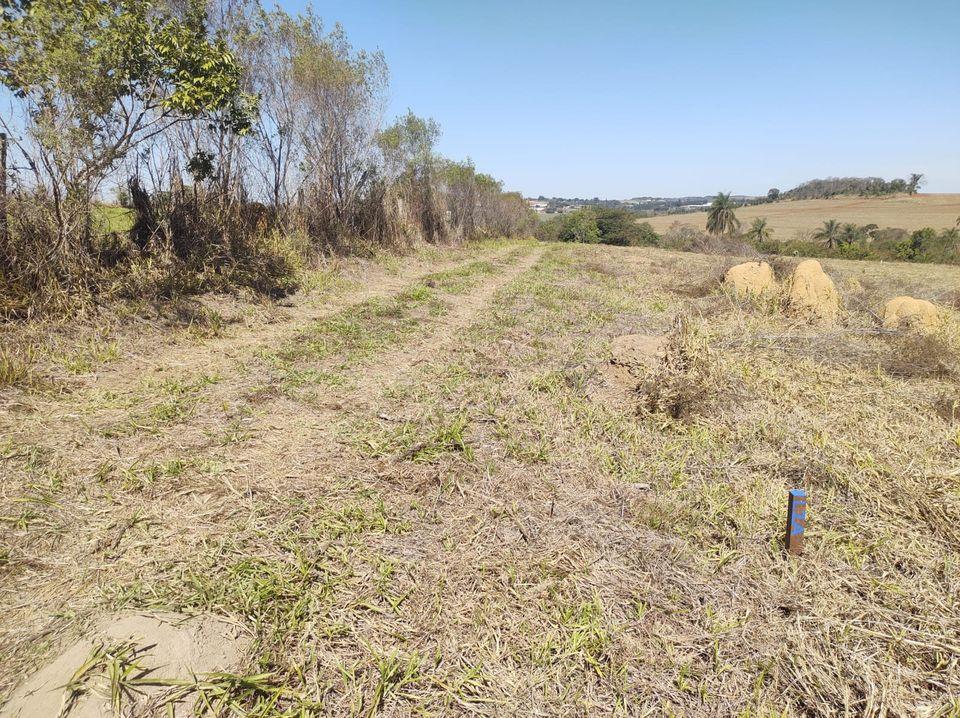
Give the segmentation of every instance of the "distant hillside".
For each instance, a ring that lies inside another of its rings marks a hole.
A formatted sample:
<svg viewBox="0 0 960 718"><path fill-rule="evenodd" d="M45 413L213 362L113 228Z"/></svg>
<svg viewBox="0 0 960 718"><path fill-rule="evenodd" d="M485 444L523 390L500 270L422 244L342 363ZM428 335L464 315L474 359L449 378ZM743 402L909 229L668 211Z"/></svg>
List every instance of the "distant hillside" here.
<svg viewBox="0 0 960 718"><path fill-rule="evenodd" d="M807 181L790 190L779 195L779 199L826 199L838 196L879 196L903 193L915 194L923 181L923 174L914 172L909 179L896 178L889 181L878 177L832 177Z"/></svg>
<svg viewBox="0 0 960 718"><path fill-rule="evenodd" d="M920 194L913 196L900 195L891 197L840 197L829 199L782 201L741 207L735 211L744 228L756 217L766 217L777 239L786 240L794 238L797 233L814 231L830 218L843 222L852 222L860 225L875 224L881 227L895 227L911 231L925 227L944 229L953 227L960 216L960 194ZM697 212L683 215L664 215L646 219L658 232L666 231L675 221L705 230L707 212Z"/></svg>

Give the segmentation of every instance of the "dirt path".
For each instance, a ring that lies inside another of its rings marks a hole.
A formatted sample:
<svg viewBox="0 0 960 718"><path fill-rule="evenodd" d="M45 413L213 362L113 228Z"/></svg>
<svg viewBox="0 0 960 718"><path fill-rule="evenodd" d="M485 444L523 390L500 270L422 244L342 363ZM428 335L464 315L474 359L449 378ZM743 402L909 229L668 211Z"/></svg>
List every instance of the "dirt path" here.
<svg viewBox="0 0 960 718"><path fill-rule="evenodd" d="M465 265L481 256L492 260L506 255L510 248L500 247L483 253L454 250L434 258L407 257L392 271L370 262L352 262L332 279L334 287L318 292L308 291L299 293L281 302L257 307L252 316L232 316L227 326L210 337L198 340L179 332L171 339L169 330L147 332L145 336L137 336L136 330L123 332L120 340L127 345L123 357L97 367L94 372L77 377L69 383L71 393L93 388L105 391L127 392L142 382L144 377L168 372L185 374L201 370L209 373L229 368L251 350L280 343L290 338L306 325L353 305L394 295L405 287L430 274ZM202 297L200 305L216 310L220 304ZM237 307L233 306L227 310L236 313Z"/></svg>
<svg viewBox="0 0 960 718"><path fill-rule="evenodd" d="M44 640L93 621L103 600L97 588L109 583L132 585L167 562L185 560L233 515L257 511L252 497L262 492L284 494L283 485L310 483L315 476L332 476L342 459L337 430L378 402L383 386L455 346L459 333L482 313L497 290L530 268L540 256L540 250L509 248L431 267L407 266L394 275L320 303L302 302L280 323L243 328L233 336L210 340L200 347L170 345L116 362L108 371L88 378L89 387L66 395L19 397L19 403L30 407L25 414L4 413L3 421L15 447L0 464L0 491L4 514L15 515L18 505L31 505L30 516L5 538L18 570L0 579L0 638L19 655L0 672L0 685L8 689L33 656L44 655ZM300 336L333 317L350 316L368 305L391 300L430 274L471 265L471 260L491 263L492 269L473 286L451 296L440 293L447 310L437 318L427 316L413 334L347 368L348 387L331 387L323 401L308 402L276 392L279 379L257 352L299 342ZM77 407L88 391L137 396L151 367L179 377L219 375L215 384L198 388L194 414L144 432L114 435L113 428L145 412L137 405ZM35 479L55 477L56 498ZM211 461L221 467L211 476L202 473ZM228 441L222 437L230 430L243 437ZM26 582L32 588L26 601L21 588Z"/></svg>
<svg viewBox="0 0 960 718"><path fill-rule="evenodd" d="M375 371L367 371L358 377L357 394L370 393L393 382L416 367L430 362L437 356L454 348L460 339L459 335L487 309L496 292L533 267L543 254L543 249L536 249L525 256L504 272L485 282L469 294L459 298L442 323L435 327L433 331L417 343L401 345L396 351L380 358Z"/></svg>

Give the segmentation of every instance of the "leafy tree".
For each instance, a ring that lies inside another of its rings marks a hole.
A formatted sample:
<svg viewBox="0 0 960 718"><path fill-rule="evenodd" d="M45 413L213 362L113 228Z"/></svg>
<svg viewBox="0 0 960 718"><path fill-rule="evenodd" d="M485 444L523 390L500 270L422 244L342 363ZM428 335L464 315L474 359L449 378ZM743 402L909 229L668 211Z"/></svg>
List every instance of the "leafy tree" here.
<svg viewBox="0 0 960 718"><path fill-rule="evenodd" d="M560 241L588 243L596 243L600 241L601 234L594 213L589 210L580 210L565 215L561 218L560 229L557 237Z"/></svg>
<svg viewBox="0 0 960 718"><path fill-rule="evenodd" d="M389 175L401 174L405 171L421 173L434 162L434 148L441 132L438 123L432 119L419 117L409 110L407 114L397 119L395 123L378 134L377 140L387 165Z"/></svg>
<svg viewBox="0 0 960 718"><path fill-rule="evenodd" d="M388 70L383 54L354 49L340 25L325 35L318 20L307 14L304 31L293 58L292 76L302 108L303 122L300 134L304 152L302 167L305 194L314 211L314 227L324 227L325 241L333 243L340 237L354 233L363 216L374 211L367 203L374 190L379 123L386 101Z"/></svg>
<svg viewBox="0 0 960 718"><path fill-rule="evenodd" d="M655 231L652 225L648 222L640 222L638 225L640 231L638 245L647 246L659 246L662 241L661 235Z"/></svg>
<svg viewBox="0 0 960 718"><path fill-rule="evenodd" d="M549 241L558 241L608 244L618 246L652 246L660 243L660 237L648 222L638 222L635 214L622 208L600 207L591 206L560 215L540 224L537 233L538 238Z"/></svg>
<svg viewBox="0 0 960 718"><path fill-rule="evenodd" d="M767 194L767 199L771 201L777 201L780 197L781 193L780 189L776 188L771 188Z"/></svg>
<svg viewBox="0 0 960 718"><path fill-rule="evenodd" d="M34 172L37 185L50 193L59 236L53 255L75 236L89 233L90 200L107 174L137 145L164 133L179 122L203 116L222 122L239 134L248 130L256 101L242 91L242 69L222 38L212 37L208 29L206 6L201 0L189 0L181 16L148 0L3 0L0 23L0 80L25 106L27 140L17 143Z"/></svg>
<svg viewBox="0 0 960 718"><path fill-rule="evenodd" d="M720 193L714 199L708 212L707 231L714 235L732 234L738 231L740 227L740 223L735 214L736 205L731 198L731 193Z"/></svg>
<svg viewBox="0 0 960 718"><path fill-rule="evenodd" d="M914 192L922 180L922 175L911 175L911 182L900 178L888 181L878 177L844 177L840 178L832 177L807 181L780 195L785 199L811 199L826 198L843 195L878 196L910 191ZM911 183L915 181L917 183L911 191Z"/></svg>
<svg viewBox="0 0 960 718"><path fill-rule="evenodd" d="M915 195L924 181L924 175L921 173L912 173L907 184L907 190L910 195Z"/></svg>
<svg viewBox="0 0 960 718"><path fill-rule="evenodd" d="M747 237L752 240L759 242L764 242L770 240L774 231L769 227L767 219L758 217L753 220L747 233Z"/></svg>
<svg viewBox="0 0 960 718"><path fill-rule="evenodd" d="M913 231L909 238L904 240L897 245L897 252L898 258L909 261L915 261L921 259L925 251L929 251L937 238L937 233L935 229L928 227Z"/></svg>
<svg viewBox="0 0 960 718"><path fill-rule="evenodd" d="M599 241L608 244L620 246L635 246L654 243L649 232L637 222L636 215L626 209L616 208L597 208L593 210L600 235ZM644 223L649 228L649 223Z"/></svg>
<svg viewBox="0 0 960 718"><path fill-rule="evenodd" d="M814 238L824 244L827 248L831 249L838 246L840 240L841 226L839 222L833 218L824 222L823 227L814 234Z"/></svg>

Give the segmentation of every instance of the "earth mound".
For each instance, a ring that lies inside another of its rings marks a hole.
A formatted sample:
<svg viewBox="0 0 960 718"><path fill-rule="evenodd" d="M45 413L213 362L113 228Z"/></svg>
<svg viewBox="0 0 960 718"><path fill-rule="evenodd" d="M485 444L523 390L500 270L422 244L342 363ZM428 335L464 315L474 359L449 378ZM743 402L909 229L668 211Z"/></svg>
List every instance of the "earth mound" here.
<svg viewBox="0 0 960 718"><path fill-rule="evenodd" d="M724 284L739 294L762 294L774 289L776 284L774 273L770 265L765 262L746 262L730 268L726 273L724 279Z"/></svg>
<svg viewBox="0 0 960 718"><path fill-rule="evenodd" d="M936 329L942 322L942 317L936 306L927 300L918 299L908 296L899 296L887 302L884 307L883 314L883 327L890 329L910 329L924 332Z"/></svg>
<svg viewBox="0 0 960 718"><path fill-rule="evenodd" d="M592 382L588 391L592 399L609 406L627 406L635 401L635 392L638 382L650 375L657 369L665 354L667 338L660 335L632 334L615 337L611 342L609 360L601 361L596 368L598 381Z"/></svg>
<svg viewBox="0 0 960 718"><path fill-rule="evenodd" d="M814 320L832 323L838 318L840 311L840 296L831 278L825 273L817 260L809 259L800 263L793 272L789 283L788 300L789 308L794 314Z"/></svg>
<svg viewBox="0 0 960 718"><path fill-rule="evenodd" d="M666 339L662 336L638 334L633 334L617 337L611 341L611 363L617 365L625 367L654 367L664 350Z"/></svg>
<svg viewBox="0 0 960 718"><path fill-rule="evenodd" d="M236 626L211 616L191 616L176 613L136 614L114 616L98 624L90 635L68 646L48 663L20 684L0 711L0 718L99 718L116 715L111 700L110 663L119 662L121 666L132 667L129 677L154 682L137 684L134 691L121 691L122 715L192 715L196 696L188 690L178 690L168 685L156 685L162 681L181 681L189 683L205 674L237 668L249 643Z"/></svg>

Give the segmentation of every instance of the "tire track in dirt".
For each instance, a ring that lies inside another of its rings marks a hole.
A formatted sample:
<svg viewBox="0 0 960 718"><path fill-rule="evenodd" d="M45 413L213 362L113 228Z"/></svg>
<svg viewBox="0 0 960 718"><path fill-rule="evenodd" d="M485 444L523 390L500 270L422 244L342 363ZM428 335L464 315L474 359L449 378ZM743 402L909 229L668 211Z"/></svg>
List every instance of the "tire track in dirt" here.
<svg viewBox="0 0 960 718"><path fill-rule="evenodd" d="M133 395L142 390L145 377L151 376L160 381L178 377L207 375L232 376L243 361L259 348L279 345L290 340L313 323L373 300L392 298L415 282L436 272L458 268L479 260L502 261L514 249L508 246L495 248L489 253L471 253L430 264L423 260L403 265L394 275L364 277L365 285L327 297L317 297L306 294L294 295L295 306L277 322L259 321L228 336L209 339L200 344L180 340L152 351L123 358L82 379L82 384L64 395L44 394L11 395L10 400L16 411L0 412L0 429L26 440L26 436L55 422L63 429L76 423L81 418L75 411L76 400L86 391L109 392L119 397ZM122 414L126 409L109 409L88 414L81 421L87 426L95 422L98 414ZM45 438L49 440L58 432L45 431Z"/></svg>
<svg viewBox="0 0 960 718"><path fill-rule="evenodd" d="M300 477L324 475L348 449L340 444L339 429L343 422L368 416L379 402L384 388L454 348L459 333L467 329L490 304L497 292L533 267L541 258L543 250L537 247L506 270L486 280L470 292L456 297L454 307L427 331L418 335L415 341L402 343L397 347L353 368L353 383L343 390L332 392L324 406L311 406L307 411L294 400L276 400L269 414L262 419L267 426L255 441L263 450L235 458L244 464L251 482L293 480Z"/></svg>
<svg viewBox="0 0 960 718"><path fill-rule="evenodd" d="M337 299L337 304L265 333L250 328L241 336L214 343L216 347L248 348L277 345L280 336L293 336L312 322L377 296L389 297L425 275L478 260L508 261L508 266L464 293L446 297L452 308L410 339L349 369L356 382L330 397L336 402L326 406L307 405L286 396L273 397L261 407L251 426L253 438L222 447L211 441L210 428L201 421L167 427L155 438L131 437L121 442L88 432L90 425L77 414L67 414L77 396L63 395L36 409L29 427L20 426L17 435L37 441L61 455L57 467L67 483L39 525L12 538L17 549L10 557L22 567L0 584L0 605L6 618L0 621L0 641L25 650L23 660L30 662L26 649L42 637L60 634L78 618L83 621L103 609L102 587L135 584L164 565L188 563L209 536L232 517L255 511L254 496L274 495L279 500L302 491L326 491L343 478L344 447L337 441L337 423L355 409L365 410L359 397L450 348L460 332L487 306L497 291L532 266L543 252L538 247L518 255L515 245L422 272L402 272L390 281ZM131 471L144 464L178 456L199 463L211 459L225 468L214 475L190 465L182 475L153 477L139 487ZM234 371L205 402L242 400L258 378ZM17 482L0 481L1 498L15 501L24 488ZM189 363L207 369L205 360L219 357L225 367L234 359L210 347L206 355ZM95 467L107 459L117 464L115 478L95 478ZM0 688L15 678L16 667L0 672ZM22 581L32 586L27 602L16 587Z"/></svg>
<svg viewBox="0 0 960 718"><path fill-rule="evenodd" d="M378 372L365 372L358 384L356 393L369 393L378 386L383 387L406 375L415 367L429 362L442 353L452 348L457 339L457 334L471 325L479 314L489 306L496 293L515 279L531 269L541 259L544 249L538 248L526 256L505 272L484 283L480 288L458 300L441 325L415 345L402 345L394 352L379 358L380 366Z"/></svg>

